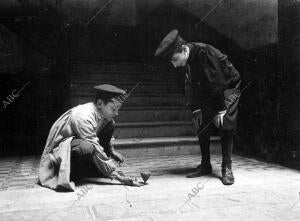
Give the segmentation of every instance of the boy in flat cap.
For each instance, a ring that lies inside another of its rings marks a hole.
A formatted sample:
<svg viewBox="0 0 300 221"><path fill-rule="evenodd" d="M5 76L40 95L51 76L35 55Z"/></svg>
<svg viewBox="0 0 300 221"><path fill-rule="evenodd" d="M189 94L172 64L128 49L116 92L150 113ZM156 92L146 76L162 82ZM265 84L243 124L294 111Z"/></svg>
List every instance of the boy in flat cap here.
<svg viewBox="0 0 300 221"><path fill-rule="evenodd" d="M124 161L123 156L116 152L110 142L114 129L114 122L113 118L118 115L118 111L122 103L122 97L126 96L126 92L112 85L100 85L95 87L96 91L96 96L94 102L79 105L65 112L53 125L49 133L47 141L42 155L38 173L39 183L43 186L57 190L67 190L74 191L75 187L74 183L80 179L86 177L106 177L117 180L126 185L141 186L138 182L128 177L125 177L123 173L116 171L116 165L113 160L120 162Z"/></svg>
<svg viewBox="0 0 300 221"><path fill-rule="evenodd" d="M222 181L224 185L230 185L234 183L234 178L231 166L232 162L231 157L233 145L233 132L236 128L238 107L238 103L240 95L239 89L241 82L239 73L228 59L226 55L222 53L211 45L202 43L188 43L180 37L177 30L173 30L164 38L155 52L155 56L167 59L175 68L180 67L185 67L186 72L185 81L185 91L187 99L187 104L193 113L193 122L196 129L199 140L202 158L201 164L197 167L195 172L191 173L186 177L197 177L213 173L210 161L210 153L209 149L210 141L210 135L214 129L211 123L212 119L215 126L221 130L222 162Z"/></svg>

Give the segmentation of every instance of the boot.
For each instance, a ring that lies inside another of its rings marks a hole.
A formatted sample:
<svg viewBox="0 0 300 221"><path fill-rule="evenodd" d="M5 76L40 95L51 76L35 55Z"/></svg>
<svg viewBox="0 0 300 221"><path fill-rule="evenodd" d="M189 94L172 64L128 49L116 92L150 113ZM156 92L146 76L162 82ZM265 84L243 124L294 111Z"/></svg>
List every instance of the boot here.
<svg viewBox="0 0 300 221"><path fill-rule="evenodd" d="M210 162L203 162L203 160L199 166L197 166L196 171L193 172L188 174L187 177L188 178L200 177L200 176L212 174L212 167Z"/></svg>
<svg viewBox="0 0 300 221"><path fill-rule="evenodd" d="M232 172L231 163L231 162L229 163L222 163L222 183L225 185L232 185L234 182L234 177Z"/></svg>

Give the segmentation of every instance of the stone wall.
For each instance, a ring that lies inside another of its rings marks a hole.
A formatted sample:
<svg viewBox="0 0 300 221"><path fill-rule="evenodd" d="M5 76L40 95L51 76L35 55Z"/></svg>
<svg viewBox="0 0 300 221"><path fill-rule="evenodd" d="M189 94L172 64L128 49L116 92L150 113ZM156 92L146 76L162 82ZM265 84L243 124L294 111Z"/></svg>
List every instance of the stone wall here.
<svg viewBox="0 0 300 221"><path fill-rule="evenodd" d="M300 0L279 0L279 29L280 51L280 60L282 65L279 73L280 91L280 111L282 140L282 153L285 162L295 167L300 168L300 104L299 100L300 92L300 21Z"/></svg>
<svg viewBox="0 0 300 221"><path fill-rule="evenodd" d="M0 140L0 156L16 155L39 154L45 143L46 137L51 125L48 124L49 119L53 121L64 109L64 105L67 101L64 97L62 91L66 88L61 73L54 63L54 60L49 59L30 47L22 38L5 26L0 25L0 45L1 49L0 60L0 110L0 131L1 135Z"/></svg>

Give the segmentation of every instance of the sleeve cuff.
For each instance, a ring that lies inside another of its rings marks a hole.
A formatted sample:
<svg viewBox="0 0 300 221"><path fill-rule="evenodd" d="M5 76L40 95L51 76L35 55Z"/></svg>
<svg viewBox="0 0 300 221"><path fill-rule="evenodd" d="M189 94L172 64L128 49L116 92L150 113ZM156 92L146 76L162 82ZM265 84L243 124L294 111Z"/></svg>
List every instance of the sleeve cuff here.
<svg viewBox="0 0 300 221"><path fill-rule="evenodd" d="M194 114L201 111L201 109L196 109L198 110L194 110L192 113Z"/></svg>

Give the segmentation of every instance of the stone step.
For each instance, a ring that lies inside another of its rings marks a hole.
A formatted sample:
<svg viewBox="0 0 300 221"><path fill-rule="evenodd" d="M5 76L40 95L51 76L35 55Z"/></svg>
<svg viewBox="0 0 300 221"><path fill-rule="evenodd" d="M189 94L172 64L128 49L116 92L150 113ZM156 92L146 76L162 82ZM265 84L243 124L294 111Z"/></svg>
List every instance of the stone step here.
<svg viewBox="0 0 300 221"><path fill-rule="evenodd" d="M77 61L73 61L71 65L71 68L73 72L82 73L93 73L97 72L104 73L102 72L117 73L143 73L147 72L152 73L160 73L165 72L163 73L173 72L174 70L170 65L166 65L165 63L161 64L139 63L116 63L94 62L89 62L85 61L83 62Z"/></svg>
<svg viewBox="0 0 300 221"><path fill-rule="evenodd" d="M177 73L176 72L167 74L161 73L163 74L145 73L116 73L102 72L94 71L96 72L88 73L82 73L72 72L72 80L75 81L92 81L96 83L94 84L102 84L106 82L107 83L114 84L114 82L143 82L141 83L148 82L177 82L176 78L177 79L181 78L184 79L184 76Z"/></svg>
<svg viewBox="0 0 300 221"><path fill-rule="evenodd" d="M138 122L159 121L178 121L182 120L184 121L188 121L192 119L192 116L191 111L188 110L183 107L151 107L149 108L128 108L121 108L119 112L119 114L116 118L117 123L118 122L134 122L132 121Z"/></svg>
<svg viewBox="0 0 300 221"><path fill-rule="evenodd" d="M171 107L178 106L185 106L185 99L183 95L181 94L146 94L148 95L142 94L133 94L132 96L127 99L123 106L124 107L145 107L166 106ZM81 93L80 94L74 93L76 94L72 94L72 106L79 105L77 104L82 104L93 101L94 99L94 94L89 93L85 94Z"/></svg>
<svg viewBox="0 0 300 221"><path fill-rule="evenodd" d="M183 136L188 136L194 134L194 129L191 121L162 121L160 122L121 122L116 124L116 129L114 135L117 138L139 138L156 137L160 137Z"/></svg>
<svg viewBox="0 0 300 221"><path fill-rule="evenodd" d="M176 156L188 154L200 154L200 149L197 137L193 136L174 136L170 137L166 137L144 138L136 138L116 139L112 141L116 150L121 153L125 157L136 157L157 156L161 156L165 155L170 156ZM220 137L216 136L212 136L210 139L210 153L221 153L220 141Z"/></svg>
<svg viewBox="0 0 300 221"><path fill-rule="evenodd" d="M141 93L145 94L150 93L178 93L181 91L180 90L175 82L145 82L143 83L138 85L133 92L134 93ZM100 84L111 84L110 82L98 82L100 83L93 81L75 81L71 83L71 87L72 93L94 93L94 86ZM128 92L132 89L137 85L137 82L117 82L112 84L114 85Z"/></svg>

